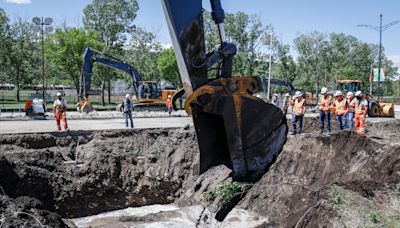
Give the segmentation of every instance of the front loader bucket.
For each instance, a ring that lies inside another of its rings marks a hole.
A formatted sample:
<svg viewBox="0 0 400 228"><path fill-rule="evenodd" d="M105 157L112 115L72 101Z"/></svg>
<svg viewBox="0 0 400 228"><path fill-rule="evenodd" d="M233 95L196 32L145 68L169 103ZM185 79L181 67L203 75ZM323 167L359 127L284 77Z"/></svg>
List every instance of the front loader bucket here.
<svg viewBox="0 0 400 228"><path fill-rule="evenodd" d="M280 152L285 142L288 129L285 116L280 109L273 105L266 103L262 100L255 97L236 94L230 94L218 89L212 92L207 92L208 99L200 96L196 101L192 101L191 106L192 113L200 149L200 172L202 173L214 166L224 164L232 169L234 179L238 181L256 181L261 178ZM210 101L204 105L204 100Z"/></svg>

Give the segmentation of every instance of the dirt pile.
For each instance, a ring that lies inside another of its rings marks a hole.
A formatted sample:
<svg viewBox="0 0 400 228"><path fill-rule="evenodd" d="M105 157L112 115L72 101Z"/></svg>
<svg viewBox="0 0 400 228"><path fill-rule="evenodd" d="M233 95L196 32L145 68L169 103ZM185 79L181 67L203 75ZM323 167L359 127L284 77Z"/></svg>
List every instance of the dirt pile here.
<svg viewBox="0 0 400 228"><path fill-rule="evenodd" d="M318 121L314 119L305 119L305 134L289 137L283 150L274 164L259 182L255 183L235 208L236 202L227 209L209 206L211 202L205 202L203 193L221 184L232 183L229 169L222 166L199 176L199 154L194 129L120 130L88 132L83 131L60 134L34 134L0 135L0 223L11 227L20 221L34 227L38 220L45 225L56 227L66 226L60 218L73 218L87 216L118 209L148 205L175 203L184 208L188 207L196 209L194 219L200 214L198 224L210 225L210 216L215 216L220 211L229 212L232 207L236 210L244 210L260 215L265 227L301 227L323 225L330 227L344 225L351 227L364 226L391 226L399 224L400 204L400 123L381 123L369 125L368 137L362 137L352 132L340 132L328 136L311 133L318 130ZM139 223L148 222L146 218L157 220L157 213L143 218L138 218ZM240 217L228 215L230 219L237 221ZM203 213L206 207L211 211L207 214ZM132 221L118 221L130 225Z"/></svg>
<svg viewBox="0 0 400 228"><path fill-rule="evenodd" d="M0 141L0 184L5 194L12 198L23 196L33 197L41 201L43 205L43 209L57 213L64 217L79 217L127 207L170 203L181 194L182 189L186 188L186 183L193 182L198 170L198 150L194 134L191 129L160 129L156 130L91 132L73 132L63 135L52 134L2 135ZM78 163L74 162L75 157Z"/></svg>
<svg viewBox="0 0 400 228"><path fill-rule="evenodd" d="M392 138L392 144L384 144L372 138L360 136L352 132L340 132L331 136L309 135L290 137L281 154L273 165L260 181L253 186L244 199L240 202L238 207L252 211L269 218L269 222L264 225L270 227L307 227L344 225L350 227L358 226L379 225L389 226L393 224L400 225L400 184L400 146L398 142L400 135ZM371 219L368 214L359 213L359 211L371 211L373 208L380 220ZM385 134L385 130L377 126L381 134ZM387 135L391 135L390 131L397 128L388 129ZM357 217L361 222L353 222Z"/></svg>

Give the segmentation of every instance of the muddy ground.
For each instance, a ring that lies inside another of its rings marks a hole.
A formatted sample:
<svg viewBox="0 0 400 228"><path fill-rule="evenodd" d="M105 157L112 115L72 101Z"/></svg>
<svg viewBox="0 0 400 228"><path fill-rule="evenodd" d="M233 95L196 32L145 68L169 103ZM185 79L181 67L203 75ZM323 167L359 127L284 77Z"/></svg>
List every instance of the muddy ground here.
<svg viewBox="0 0 400 228"><path fill-rule="evenodd" d="M175 129L138 130L84 131L59 134L54 133L34 134L0 135L0 227L36 226L63 227L74 226L64 218L75 218L123 208L157 204L166 204L193 200L185 198L194 184L205 180L198 181L199 154L194 130L190 127ZM400 224L400 122L380 123L368 126L368 137L362 137L352 132L334 133L330 136L316 134L319 122L315 119L307 119L304 124L305 133L296 137L289 136L287 142L277 160L259 182L255 183L236 207L267 218L261 227L312 227L316 226L339 227L344 225L352 227L378 226L395 227ZM203 201L202 194L198 195L194 201ZM194 185L194 191L198 191L201 185ZM126 224L132 224L136 221L126 220ZM202 191L207 191L207 184ZM337 127L333 121L334 131Z"/></svg>

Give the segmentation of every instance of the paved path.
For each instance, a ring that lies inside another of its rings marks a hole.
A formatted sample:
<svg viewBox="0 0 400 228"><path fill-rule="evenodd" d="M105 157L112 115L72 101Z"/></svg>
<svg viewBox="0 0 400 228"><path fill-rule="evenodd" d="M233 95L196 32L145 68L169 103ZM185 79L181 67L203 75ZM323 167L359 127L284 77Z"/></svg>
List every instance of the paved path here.
<svg viewBox="0 0 400 228"><path fill-rule="evenodd" d="M55 120L33 120L25 121L0 121L0 134L24 133L47 132L51 132L55 131L56 127ZM68 122L70 130L96 130L119 129L125 129L125 121L122 117L118 119L85 119L71 120ZM189 124L193 125L191 117L164 117L162 118L140 118L134 119L135 128L141 129L144 128L162 128L183 127Z"/></svg>

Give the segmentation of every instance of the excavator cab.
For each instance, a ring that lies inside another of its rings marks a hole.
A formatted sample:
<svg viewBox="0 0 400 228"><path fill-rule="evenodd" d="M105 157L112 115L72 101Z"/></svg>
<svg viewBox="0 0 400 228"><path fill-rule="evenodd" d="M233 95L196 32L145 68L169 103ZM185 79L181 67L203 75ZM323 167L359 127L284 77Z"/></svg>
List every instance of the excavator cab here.
<svg viewBox="0 0 400 228"><path fill-rule="evenodd" d="M200 149L200 173L204 172L214 166L224 164L232 169L233 178L238 181L255 181L261 178L280 152L285 142L288 129L285 116L280 109L252 95L263 89L262 82L259 77L232 77L232 70L233 62L237 49L235 45L226 41L224 27L224 11L219 0L211 0L212 17L217 27L220 40L220 46L210 53L206 53L203 14L202 0L161 0L166 18L176 56L181 78L184 88L184 93L178 92L176 96L186 95L185 110L192 115ZM217 75L209 75L217 69Z"/></svg>

